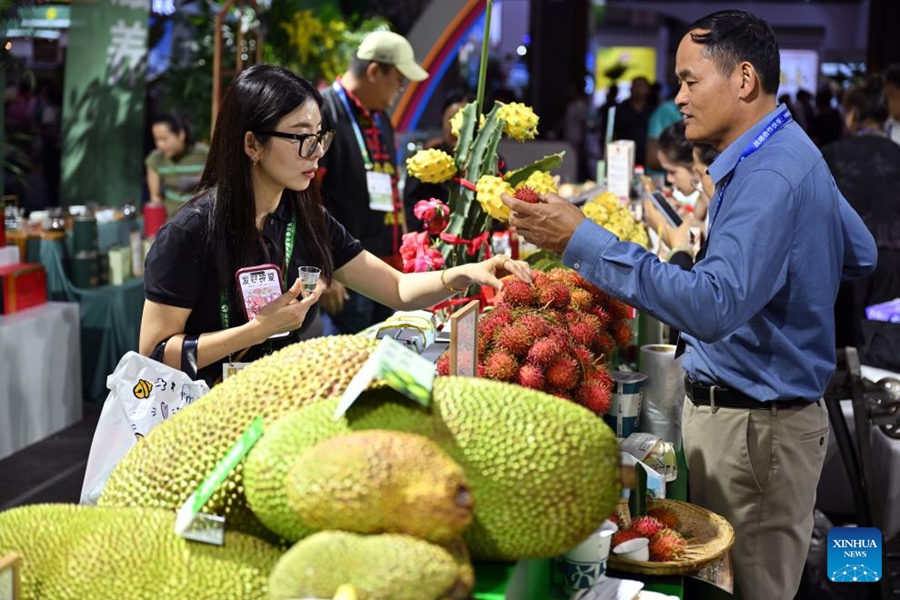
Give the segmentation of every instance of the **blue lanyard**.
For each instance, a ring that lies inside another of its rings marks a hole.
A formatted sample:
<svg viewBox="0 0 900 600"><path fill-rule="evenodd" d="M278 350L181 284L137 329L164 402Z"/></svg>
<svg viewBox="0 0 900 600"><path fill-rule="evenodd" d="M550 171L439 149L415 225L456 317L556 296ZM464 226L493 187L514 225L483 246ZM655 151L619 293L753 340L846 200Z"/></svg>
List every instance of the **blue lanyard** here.
<svg viewBox="0 0 900 600"><path fill-rule="evenodd" d="M715 210L710 216L707 234L707 244L709 239L714 221L718 215L726 189L732 179L737 166L745 159L761 148L768 139L775 133L791 121L792 117L789 110L785 109L782 113L778 115L769 122L748 145L742 153L728 177L718 192L715 206Z"/></svg>
<svg viewBox="0 0 900 600"><path fill-rule="evenodd" d="M339 82L335 81L332 86L343 105L350 119L358 145L364 161L366 170L369 171L373 170L374 166L373 162L370 156L355 115L351 108L346 92ZM379 119L377 114L373 114L377 129L381 130Z"/></svg>

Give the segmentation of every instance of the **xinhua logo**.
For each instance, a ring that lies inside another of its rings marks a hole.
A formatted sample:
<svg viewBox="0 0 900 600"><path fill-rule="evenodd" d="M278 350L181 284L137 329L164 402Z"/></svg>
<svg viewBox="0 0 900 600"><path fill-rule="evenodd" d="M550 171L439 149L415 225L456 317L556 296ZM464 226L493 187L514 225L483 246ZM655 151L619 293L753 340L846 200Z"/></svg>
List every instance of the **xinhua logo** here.
<svg viewBox="0 0 900 600"><path fill-rule="evenodd" d="M827 566L829 579L834 582L847 582L851 583L866 582L878 582L882 576L882 534L879 529L866 527L857 528L851 527L835 527L828 532L828 543Z"/></svg>

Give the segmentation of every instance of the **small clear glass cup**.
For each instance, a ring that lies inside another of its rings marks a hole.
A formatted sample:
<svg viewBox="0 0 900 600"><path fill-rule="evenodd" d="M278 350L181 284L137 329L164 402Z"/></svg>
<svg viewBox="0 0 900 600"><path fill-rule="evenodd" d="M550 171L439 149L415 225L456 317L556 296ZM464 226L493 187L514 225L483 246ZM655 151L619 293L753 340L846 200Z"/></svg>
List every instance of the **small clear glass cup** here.
<svg viewBox="0 0 900 600"><path fill-rule="evenodd" d="M314 291L321 272L319 268L311 266L301 266L299 269L299 278L301 281L302 291L309 293Z"/></svg>

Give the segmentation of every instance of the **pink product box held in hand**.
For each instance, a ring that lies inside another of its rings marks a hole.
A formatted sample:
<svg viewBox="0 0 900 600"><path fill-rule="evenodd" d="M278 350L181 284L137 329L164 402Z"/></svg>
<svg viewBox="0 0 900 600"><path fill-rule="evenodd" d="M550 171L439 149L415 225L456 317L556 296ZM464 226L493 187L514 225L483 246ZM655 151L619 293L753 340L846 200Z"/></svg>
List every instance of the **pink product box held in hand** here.
<svg viewBox="0 0 900 600"><path fill-rule="evenodd" d="M869 321L879 321L896 323L900 323L900 298L896 298L890 301L870 306L866 308L866 316Z"/></svg>

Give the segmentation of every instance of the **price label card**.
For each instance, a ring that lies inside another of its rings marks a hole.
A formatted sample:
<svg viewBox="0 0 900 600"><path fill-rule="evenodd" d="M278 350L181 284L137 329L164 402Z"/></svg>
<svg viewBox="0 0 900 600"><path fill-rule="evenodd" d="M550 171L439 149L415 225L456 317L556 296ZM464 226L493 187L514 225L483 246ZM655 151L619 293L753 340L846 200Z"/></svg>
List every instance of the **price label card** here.
<svg viewBox="0 0 900 600"><path fill-rule="evenodd" d="M450 317L451 326L450 359L450 373L454 375L475 377L477 373L477 328L480 304L478 300L473 300L464 307L456 312Z"/></svg>
<svg viewBox="0 0 900 600"><path fill-rule="evenodd" d="M394 208L393 201L393 189L391 183L391 176L386 173L381 173L373 171L367 171L366 175L367 179L367 187L369 195L369 209L384 212L392 212Z"/></svg>
<svg viewBox="0 0 900 600"><path fill-rule="evenodd" d="M435 377L435 365L430 361L422 357L399 342L390 338L383 338L380 344L349 384L336 408L332 419L336 420L343 416L373 379L378 378L383 379L390 387L423 406L429 406Z"/></svg>
<svg viewBox="0 0 900 600"><path fill-rule="evenodd" d="M20 596L20 578L19 573L20 557L15 552L4 556L0 556L0 600L18 600Z"/></svg>

